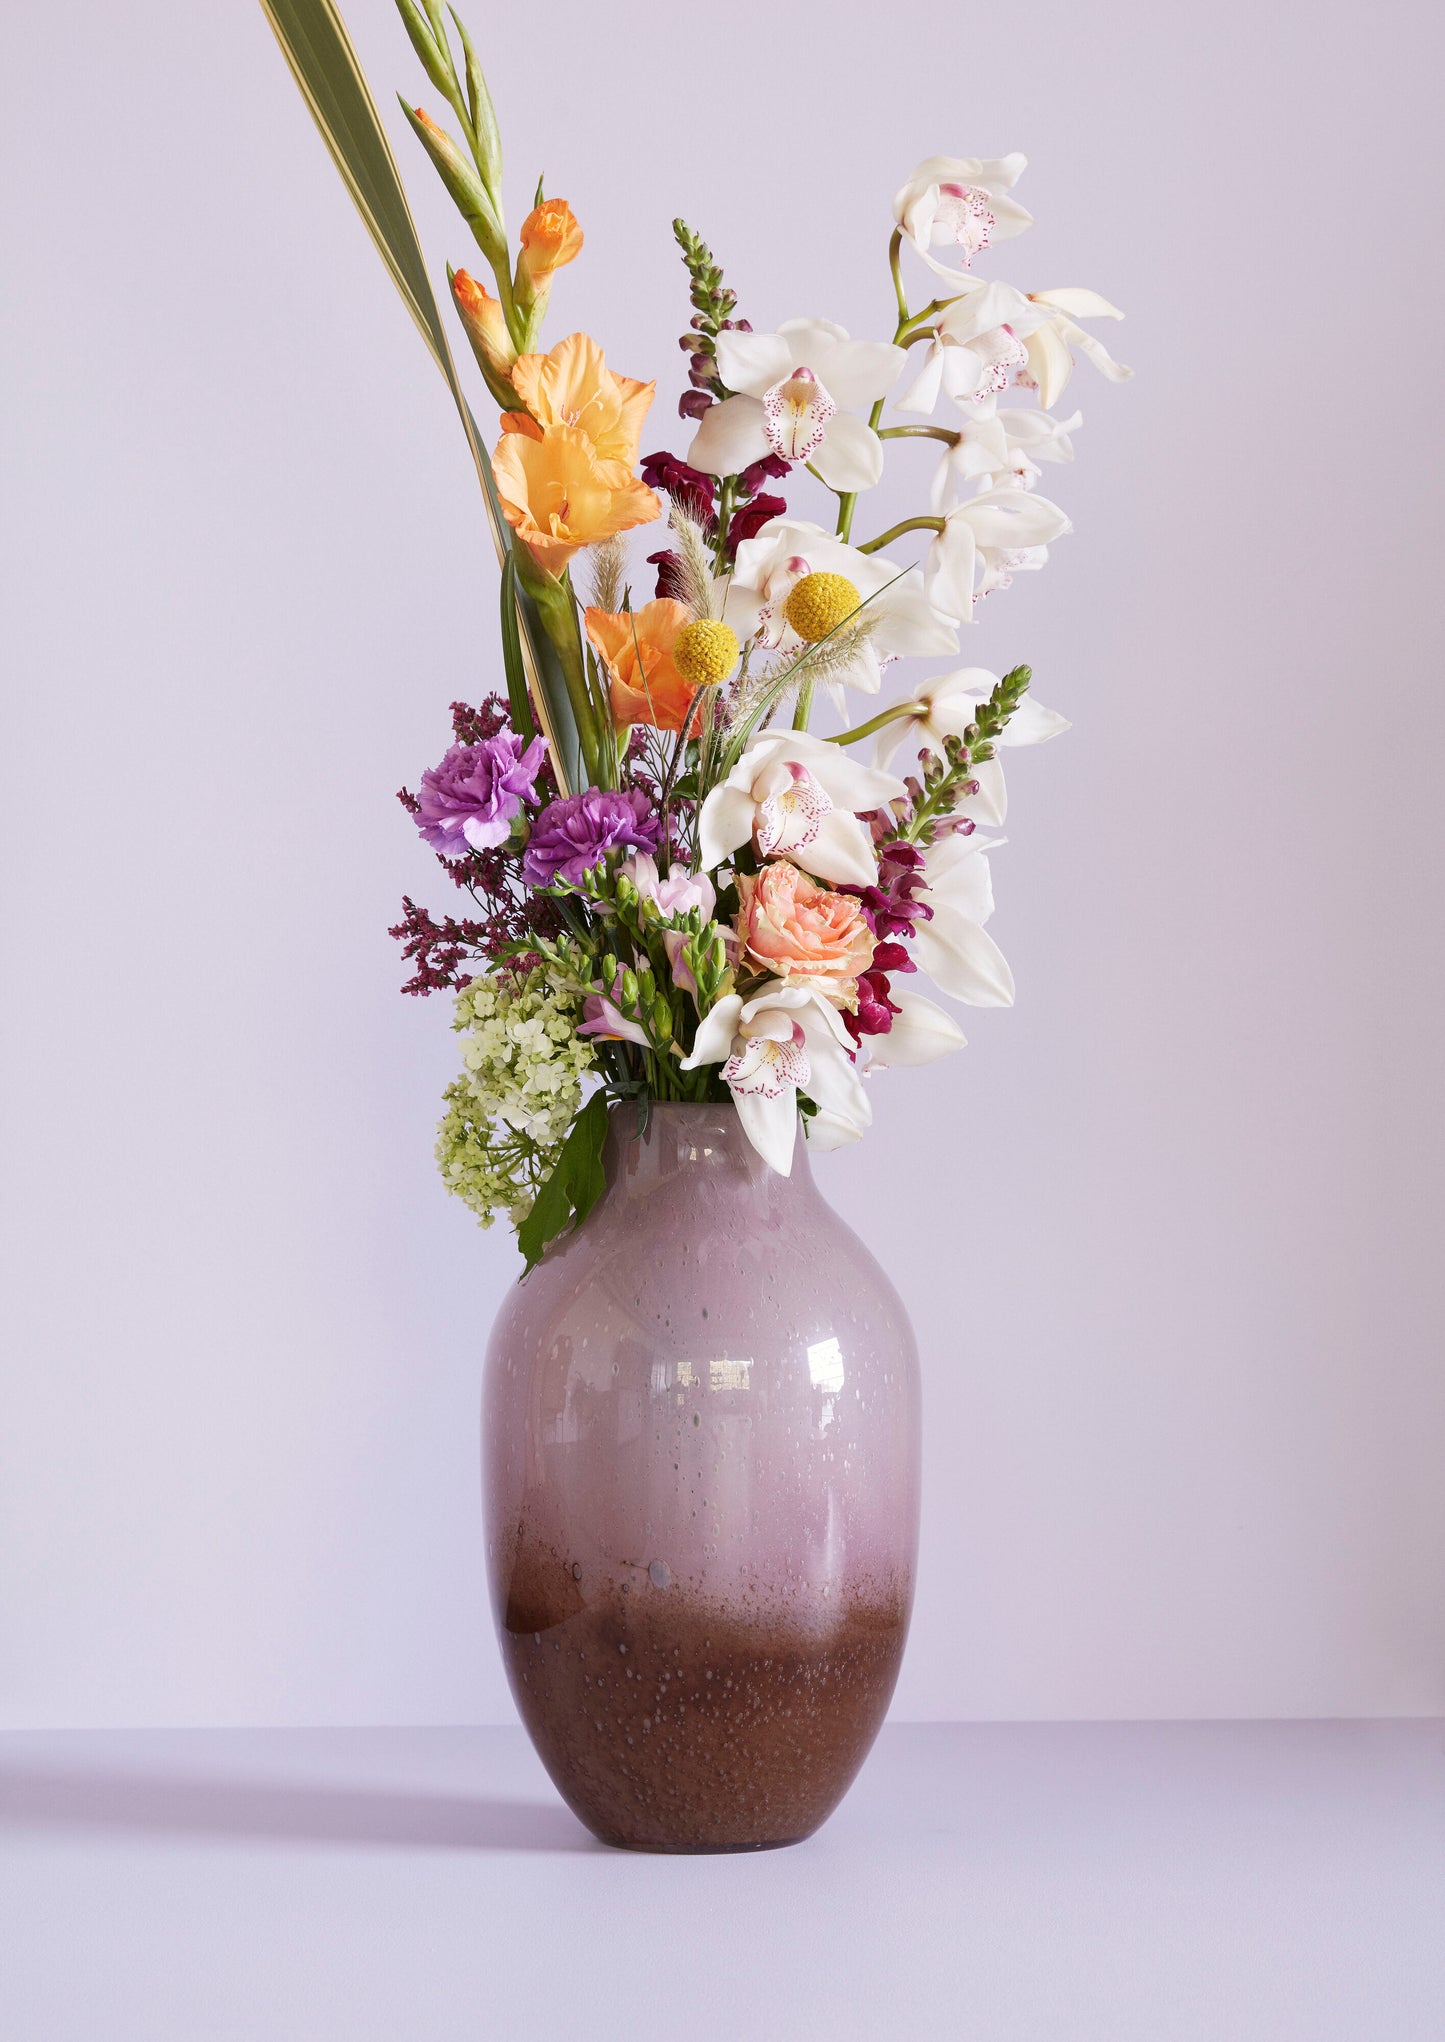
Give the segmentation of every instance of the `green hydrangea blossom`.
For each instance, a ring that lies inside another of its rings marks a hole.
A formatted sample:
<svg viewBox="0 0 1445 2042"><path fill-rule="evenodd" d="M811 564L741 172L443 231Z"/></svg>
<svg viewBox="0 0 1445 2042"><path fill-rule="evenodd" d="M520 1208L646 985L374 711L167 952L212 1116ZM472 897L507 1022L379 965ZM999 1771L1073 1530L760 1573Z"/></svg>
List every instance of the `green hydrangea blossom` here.
<svg viewBox="0 0 1445 2042"><path fill-rule="evenodd" d="M458 993L452 1026L463 1035L463 1072L445 1091L446 1114L439 1127L436 1156L446 1187L476 1213L484 1229L502 1213L519 1226L549 1174L582 1100L582 1079L594 1066L591 1041L575 1032L582 1017L581 997L556 989L541 967L530 972L478 978Z"/></svg>

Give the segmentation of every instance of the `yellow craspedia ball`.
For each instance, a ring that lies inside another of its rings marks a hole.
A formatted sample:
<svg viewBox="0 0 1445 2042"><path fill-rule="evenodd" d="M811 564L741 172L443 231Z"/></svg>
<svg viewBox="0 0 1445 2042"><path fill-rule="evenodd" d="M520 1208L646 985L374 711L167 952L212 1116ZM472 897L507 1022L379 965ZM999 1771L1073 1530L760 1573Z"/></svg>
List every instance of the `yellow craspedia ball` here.
<svg viewBox="0 0 1445 2042"><path fill-rule="evenodd" d="M703 619L689 623L680 632L672 648L672 663L685 682L697 687L719 684L731 674L740 654L739 640L733 630L721 621Z"/></svg>
<svg viewBox="0 0 1445 2042"><path fill-rule="evenodd" d="M825 572L811 572L800 579L790 592L784 610L786 621L804 642L816 643L826 638L860 607L861 597L855 585L844 576Z"/></svg>

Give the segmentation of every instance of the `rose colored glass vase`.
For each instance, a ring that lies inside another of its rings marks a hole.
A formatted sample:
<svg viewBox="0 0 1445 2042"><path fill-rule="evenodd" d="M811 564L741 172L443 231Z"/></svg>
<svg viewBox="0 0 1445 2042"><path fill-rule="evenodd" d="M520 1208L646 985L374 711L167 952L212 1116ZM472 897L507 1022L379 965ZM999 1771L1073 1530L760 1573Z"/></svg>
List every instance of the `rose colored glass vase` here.
<svg viewBox="0 0 1445 2042"><path fill-rule="evenodd" d="M514 1697L529 1733L562 1796L599 1839L618 1846L675 1853L759 1849L805 1839L835 1808L871 1747L896 1682L911 1608L918 1536L919 1388L915 1345L901 1301L879 1265L816 1191L801 1131L791 1177L780 1178L753 1151L731 1106L653 1105L642 1131L637 1108L614 1108L606 1153L607 1190L590 1217L519 1286L498 1317L488 1349L483 1422L488 1567L496 1621Z"/></svg>

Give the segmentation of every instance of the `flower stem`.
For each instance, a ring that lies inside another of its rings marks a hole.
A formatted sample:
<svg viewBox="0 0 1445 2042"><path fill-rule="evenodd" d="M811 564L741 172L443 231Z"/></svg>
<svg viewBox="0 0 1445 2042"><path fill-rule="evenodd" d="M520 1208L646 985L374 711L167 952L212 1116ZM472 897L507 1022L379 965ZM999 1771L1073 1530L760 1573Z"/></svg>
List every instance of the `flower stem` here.
<svg viewBox="0 0 1445 2042"><path fill-rule="evenodd" d="M946 521L942 516L916 516L901 521L870 540L863 542L857 550L866 554L875 552L909 531L926 529L936 533L944 530Z"/></svg>
<svg viewBox="0 0 1445 2042"><path fill-rule="evenodd" d="M886 709L861 725L832 736L828 741L845 746L858 742L879 731L892 722L915 713L919 706L915 701L910 700Z"/></svg>
<svg viewBox="0 0 1445 2042"><path fill-rule="evenodd" d="M936 426L911 425L877 428L880 439L904 437L917 437L935 439L956 447L961 437L958 432Z"/></svg>

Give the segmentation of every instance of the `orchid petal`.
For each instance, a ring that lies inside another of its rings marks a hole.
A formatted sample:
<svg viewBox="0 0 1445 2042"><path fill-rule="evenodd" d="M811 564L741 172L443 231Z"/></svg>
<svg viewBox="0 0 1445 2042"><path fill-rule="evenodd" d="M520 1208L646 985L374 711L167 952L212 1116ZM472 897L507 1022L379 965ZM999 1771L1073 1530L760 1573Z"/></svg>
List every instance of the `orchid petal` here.
<svg viewBox="0 0 1445 2042"><path fill-rule="evenodd" d="M926 854L925 879L929 906L955 909L968 920L981 926L989 920L995 905L988 857L975 839L955 833L938 841Z"/></svg>
<svg viewBox="0 0 1445 2042"><path fill-rule="evenodd" d="M731 779L710 792L703 804L698 821L698 854L700 870L711 871L749 840L752 832L755 807L752 795L747 788L731 785Z"/></svg>
<svg viewBox="0 0 1445 2042"><path fill-rule="evenodd" d="M947 615L964 623L972 622L976 548L974 532L961 513L950 514L943 530L930 544L924 565L924 585L930 603Z"/></svg>
<svg viewBox="0 0 1445 2042"><path fill-rule="evenodd" d="M926 350L922 369L900 397L895 400L893 408L900 413L930 416L934 411L941 391L945 356L949 350L936 339Z"/></svg>
<svg viewBox="0 0 1445 2042"><path fill-rule="evenodd" d="M954 804L954 814L989 827L1001 826L1006 816L1006 791L1002 766L997 759L978 762L970 768L970 777L979 789L977 794L966 796Z"/></svg>
<svg viewBox="0 0 1445 2042"><path fill-rule="evenodd" d="M731 391L761 398L767 389L790 374L794 363L793 352L783 335L726 330L716 336L716 363L723 383Z"/></svg>
<svg viewBox="0 0 1445 2042"><path fill-rule="evenodd" d="M881 1067L919 1067L966 1046L966 1038L951 1014L931 1000L894 982L889 996L896 1008L888 1033L869 1038L870 1062Z"/></svg>
<svg viewBox="0 0 1445 2042"><path fill-rule="evenodd" d="M816 878L834 886L869 886L877 883L878 869L870 831L856 816L836 808L821 820L816 835L807 847L795 853L785 853Z"/></svg>
<svg viewBox="0 0 1445 2042"><path fill-rule="evenodd" d="M938 904L932 918L916 927L912 947L918 963L944 992L971 1005L987 1007L1010 1006L1014 1000L1014 982L1005 958L986 930L949 905Z"/></svg>
<svg viewBox="0 0 1445 2042"><path fill-rule="evenodd" d="M699 1021L692 1050L688 1057L681 1060L680 1068L691 1070L705 1064L723 1062L731 1055L738 1020L743 1004L738 994L728 994L716 1002Z"/></svg>
<svg viewBox="0 0 1445 2042"><path fill-rule="evenodd" d="M711 407L703 414L687 455L688 464L702 472L717 475L737 474L770 451L763 402L753 395L734 395Z"/></svg>
<svg viewBox="0 0 1445 2042"><path fill-rule="evenodd" d="M971 499L950 515L950 523L966 521L979 545L1006 550L1019 550L1046 543L1072 530L1070 520L1060 507L1045 498L1017 489L1002 488Z"/></svg>
<svg viewBox="0 0 1445 2042"><path fill-rule="evenodd" d="M1097 369L1111 381L1120 382L1132 379L1134 373L1133 369L1116 361L1097 338L1069 320L1061 319L1057 324L1066 344L1076 348Z"/></svg>
<svg viewBox="0 0 1445 2042"><path fill-rule="evenodd" d="M733 1093L733 1100L744 1132L753 1147L770 1167L784 1178L791 1173L797 1121L796 1089L789 1084L773 1098L761 1093Z"/></svg>
<svg viewBox="0 0 1445 2042"><path fill-rule="evenodd" d="M896 382L906 360L905 350L895 344L883 342L840 340L833 347L818 372L839 404L851 408L863 408L886 396Z"/></svg>
<svg viewBox="0 0 1445 2042"><path fill-rule="evenodd" d="M1048 410L1061 397L1072 375L1073 359L1069 348L1053 323L1046 324L1027 336L1024 343L1028 356L1029 372L1038 386L1038 399L1041 409Z"/></svg>
<svg viewBox="0 0 1445 2042"><path fill-rule="evenodd" d="M1121 319L1126 315L1099 294L1086 288L1066 287L1053 290L1030 293L1033 301L1054 308L1074 318L1089 317L1106 317Z"/></svg>
<svg viewBox="0 0 1445 2042"><path fill-rule="evenodd" d="M827 1153L860 1140L866 1129L841 1115L825 1112L820 1109L805 1122L805 1131L809 1148L821 1153Z"/></svg>
<svg viewBox="0 0 1445 2042"><path fill-rule="evenodd" d="M884 447L877 434L860 419L848 413L841 413L829 421L824 439L813 457L813 464L819 476L829 488L842 493L855 493L873 486L881 479L884 463Z"/></svg>

